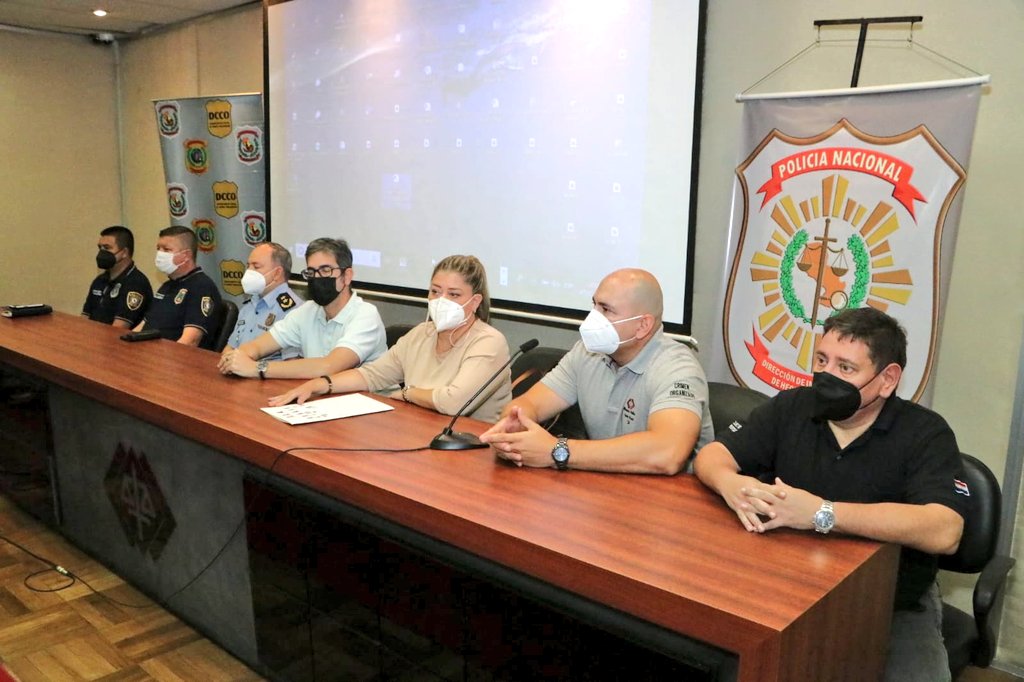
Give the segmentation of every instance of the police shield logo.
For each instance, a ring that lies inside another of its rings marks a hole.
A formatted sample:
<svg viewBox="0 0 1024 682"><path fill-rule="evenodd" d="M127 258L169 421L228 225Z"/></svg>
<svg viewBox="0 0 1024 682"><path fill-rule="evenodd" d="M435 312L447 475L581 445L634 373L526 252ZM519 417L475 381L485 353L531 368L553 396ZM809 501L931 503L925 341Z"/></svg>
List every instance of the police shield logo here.
<svg viewBox="0 0 1024 682"><path fill-rule="evenodd" d="M225 259L220 261L220 265L222 289L228 294L236 296L240 296L244 293L241 284L241 279L246 269L246 264L238 260L229 260Z"/></svg>
<svg viewBox="0 0 1024 682"><path fill-rule="evenodd" d="M138 310L142 305L144 298L140 292L130 291L126 293L126 304L129 310L134 311Z"/></svg>
<svg viewBox="0 0 1024 682"><path fill-rule="evenodd" d="M262 133L260 129L255 127L238 128L235 133L238 158L241 163L248 165L252 165L258 163L262 158Z"/></svg>
<svg viewBox="0 0 1024 682"><path fill-rule="evenodd" d="M205 253L212 252L216 246L216 233L214 221L207 219L197 219L192 221L192 227L196 235L198 249Z"/></svg>
<svg viewBox="0 0 1024 682"><path fill-rule="evenodd" d="M226 181L213 182L212 188L215 212L222 217L228 219L235 217L239 211L238 188L237 183Z"/></svg>
<svg viewBox="0 0 1024 682"><path fill-rule="evenodd" d="M934 332L939 308L934 293L938 291L937 250L947 209L965 179L965 172L923 125L890 138L861 132L845 119L815 137L797 138L772 130L736 171L743 194L743 222L727 289L723 322L727 361L738 383L768 392L811 384L814 350L825 320L843 309L873 306L897 318L907 328L910 345L920 344L920 352L909 353L899 394L915 398L924 390L934 358Z"/></svg>
<svg viewBox="0 0 1024 682"><path fill-rule="evenodd" d="M176 184L167 184L168 203L169 211L172 217L177 218L182 218L186 216L188 212L187 189L184 185Z"/></svg>
<svg viewBox="0 0 1024 682"><path fill-rule="evenodd" d="M174 299L174 305L180 305L184 301L187 295L188 290L183 288L178 291Z"/></svg>
<svg viewBox="0 0 1024 682"><path fill-rule="evenodd" d="M198 175L204 174L209 169L209 158L205 140L193 139L185 142L185 161L187 170L191 173Z"/></svg>
<svg viewBox="0 0 1024 682"><path fill-rule="evenodd" d="M109 295L112 298L116 298L120 292L121 284L120 282L114 285L111 289Z"/></svg>
<svg viewBox="0 0 1024 682"><path fill-rule="evenodd" d="M247 212L242 216L244 241L250 246L255 246L266 241L267 235L267 230L265 217L263 213L257 212Z"/></svg>
<svg viewBox="0 0 1024 682"><path fill-rule="evenodd" d="M212 304L213 306L212 298L208 296L204 296L201 300L201 311L204 317L209 317L212 310Z"/></svg>
<svg viewBox="0 0 1024 682"><path fill-rule="evenodd" d="M226 100L208 100L205 105L207 116L207 127L210 134L216 137L223 138L230 134L232 127L232 110L231 103Z"/></svg>
<svg viewBox="0 0 1024 682"><path fill-rule="evenodd" d="M163 137L173 137L179 134L180 130L180 123L179 106L177 102L159 102L155 104L159 131Z"/></svg>

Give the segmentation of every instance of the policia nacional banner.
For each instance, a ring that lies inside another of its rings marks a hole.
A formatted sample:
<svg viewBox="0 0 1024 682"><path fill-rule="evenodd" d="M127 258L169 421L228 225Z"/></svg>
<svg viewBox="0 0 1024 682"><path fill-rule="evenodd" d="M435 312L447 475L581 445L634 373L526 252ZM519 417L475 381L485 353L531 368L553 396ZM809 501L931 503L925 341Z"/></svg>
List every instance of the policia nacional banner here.
<svg viewBox="0 0 1024 682"><path fill-rule="evenodd" d="M240 283L249 251L267 238L265 210L263 107L260 93L157 101L154 104L162 151L171 224L189 226L196 232L199 246L198 263L215 281L219 281L223 292L240 303L243 291Z"/></svg>
<svg viewBox="0 0 1024 682"><path fill-rule="evenodd" d="M988 77L883 88L744 97L742 162L736 170L728 251L731 266L726 273L719 339L712 346L711 376L719 379L731 376L738 383L769 394L811 383L813 353L825 319L843 309L872 306L896 317L908 332L908 362L898 394L913 401L924 398L936 353L981 87Z"/></svg>

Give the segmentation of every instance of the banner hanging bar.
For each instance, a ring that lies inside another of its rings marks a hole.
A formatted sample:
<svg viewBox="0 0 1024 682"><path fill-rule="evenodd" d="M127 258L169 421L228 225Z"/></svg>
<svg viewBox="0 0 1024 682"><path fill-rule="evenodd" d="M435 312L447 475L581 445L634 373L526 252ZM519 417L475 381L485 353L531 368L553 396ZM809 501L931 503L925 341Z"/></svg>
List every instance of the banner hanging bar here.
<svg viewBox="0 0 1024 682"><path fill-rule="evenodd" d="M990 74L967 78L875 86L852 88L845 88L811 91L796 91L779 93L747 94L739 93L734 97L737 102L760 100L789 99L801 99L819 97L842 96L853 96L902 91L912 91L949 88L988 84L991 80Z"/></svg>

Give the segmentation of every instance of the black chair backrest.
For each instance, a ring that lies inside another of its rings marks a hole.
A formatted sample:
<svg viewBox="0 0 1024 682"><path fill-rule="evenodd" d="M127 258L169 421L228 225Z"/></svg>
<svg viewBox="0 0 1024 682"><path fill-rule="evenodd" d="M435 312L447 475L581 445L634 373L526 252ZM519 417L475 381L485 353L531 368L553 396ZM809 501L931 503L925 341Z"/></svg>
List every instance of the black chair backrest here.
<svg viewBox="0 0 1024 682"><path fill-rule="evenodd" d="M512 365L511 369L513 397L518 397L522 395L546 374L555 367L567 351L559 348L541 346L520 356Z"/></svg>
<svg viewBox="0 0 1024 682"><path fill-rule="evenodd" d="M232 300L223 299L215 308L214 317L214 332L208 335L208 343L201 344L201 347L208 348L217 352L221 352L227 344L236 324L239 312L237 305Z"/></svg>
<svg viewBox="0 0 1024 682"><path fill-rule="evenodd" d="M709 396L709 408L716 434L725 431L734 422L745 423L753 409L770 399L768 396L753 389L719 382L708 382Z"/></svg>
<svg viewBox="0 0 1024 682"><path fill-rule="evenodd" d="M939 567L945 570L963 573L979 573L996 553L1001 517L1001 491L997 480L989 468L982 462L969 454L961 453L962 461L962 480L967 486L970 494L967 498L968 509L960 544L956 554L939 556Z"/></svg>
<svg viewBox="0 0 1024 682"><path fill-rule="evenodd" d="M395 324L385 327L387 348L390 348L403 336L412 329L416 325L410 324Z"/></svg>

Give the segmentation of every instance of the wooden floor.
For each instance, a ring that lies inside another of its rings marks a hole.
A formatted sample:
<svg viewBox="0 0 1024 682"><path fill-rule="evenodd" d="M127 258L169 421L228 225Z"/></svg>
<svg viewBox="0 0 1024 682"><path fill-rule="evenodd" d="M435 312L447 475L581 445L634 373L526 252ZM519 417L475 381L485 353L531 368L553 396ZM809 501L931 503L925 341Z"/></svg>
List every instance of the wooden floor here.
<svg viewBox="0 0 1024 682"><path fill-rule="evenodd" d="M148 680L175 682L224 682L265 679L160 607L135 608L119 605L99 596L80 582L67 589L50 593L36 592L25 586L26 577L44 567L40 562L4 541L0 541L0 660L21 682L51 682L86 680L129 682ZM0 534L81 576L101 594L127 604L153 604L146 597L0 495ZM970 668L961 677L959 682L1024 682L1021 678L995 670ZM27 581L36 589L51 589L67 582L66 578L50 571Z"/></svg>
<svg viewBox="0 0 1024 682"><path fill-rule="evenodd" d="M110 602L81 583L61 591L46 593L34 592L25 585L25 577L45 566L6 542L0 541L0 660L11 673L24 682L51 682L69 680L135 681L139 680L220 682L264 679L160 607L131 608ZM101 594L128 604L153 604L150 600L8 501L0 496L0 534L83 577ZM28 581L33 588L50 589L69 580L51 571Z"/></svg>

